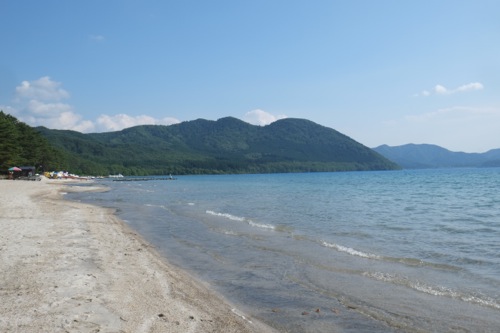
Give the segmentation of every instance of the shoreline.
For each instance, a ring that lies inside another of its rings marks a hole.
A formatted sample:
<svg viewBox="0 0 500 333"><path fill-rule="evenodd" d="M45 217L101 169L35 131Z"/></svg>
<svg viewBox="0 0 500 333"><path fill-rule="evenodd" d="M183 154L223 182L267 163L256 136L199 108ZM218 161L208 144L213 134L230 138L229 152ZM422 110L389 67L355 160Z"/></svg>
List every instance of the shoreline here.
<svg viewBox="0 0 500 333"><path fill-rule="evenodd" d="M167 332L276 332L271 328L252 318L247 318L201 281L197 280L182 270L170 264L148 243L115 215L113 210L63 199L62 192L102 190L101 186L69 187L68 182L44 179L40 182L0 181L0 244L0 294L3 301L0 307L0 331L5 332Z"/></svg>

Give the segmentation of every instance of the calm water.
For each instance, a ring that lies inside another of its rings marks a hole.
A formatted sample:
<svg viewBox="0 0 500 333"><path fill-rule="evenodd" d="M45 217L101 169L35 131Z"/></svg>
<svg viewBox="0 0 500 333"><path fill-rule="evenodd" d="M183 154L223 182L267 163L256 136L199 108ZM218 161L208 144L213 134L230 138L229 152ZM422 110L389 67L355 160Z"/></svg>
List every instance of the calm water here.
<svg viewBox="0 0 500 333"><path fill-rule="evenodd" d="M285 332L500 332L500 169L445 169L409 171L211 176L181 176L175 181L101 182L111 188L110 192L72 195L72 198L118 209L118 215L158 248L169 260L209 283L240 309Z"/></svg>

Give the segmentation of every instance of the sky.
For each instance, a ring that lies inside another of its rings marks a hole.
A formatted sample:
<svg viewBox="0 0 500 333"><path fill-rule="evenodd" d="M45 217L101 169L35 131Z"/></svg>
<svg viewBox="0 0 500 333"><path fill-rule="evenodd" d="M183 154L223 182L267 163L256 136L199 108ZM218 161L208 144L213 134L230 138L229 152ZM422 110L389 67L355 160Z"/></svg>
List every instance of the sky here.
<svg viewBox="0 0 500 333"><path fill-rule="evenodd" d="M0 0L0 109L30 125L87 132L108 132L143 124L159 124L168 125L200 118L212 120L232 116L256 125L265 125L282 118L304 118L341 132L367 146L415 144L435 144L453 151L483 152L500 147L500 0L424 0L414 1L392 0L259 0L245 1L223 0L105 0L68 1L58 0Z"/></svg>

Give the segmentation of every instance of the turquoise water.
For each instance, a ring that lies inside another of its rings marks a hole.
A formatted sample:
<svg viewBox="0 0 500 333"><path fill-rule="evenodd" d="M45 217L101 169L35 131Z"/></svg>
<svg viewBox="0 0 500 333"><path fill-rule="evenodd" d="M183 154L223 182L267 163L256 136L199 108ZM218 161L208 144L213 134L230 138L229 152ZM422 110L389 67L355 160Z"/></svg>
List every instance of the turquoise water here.
<svg viewBox="0 0 500 333"><path fill-rule="evenodd" d="M117 209L119 216L151 242L173 263L184 268L211 285L240 309L285 332L392 332L499 332L500 326L500 169L444 169L373 172L243 175L203 176L181 176L175 181L144 181L122 182L102 181L112 189L105 193L76 194L73 198Z"/></svg>

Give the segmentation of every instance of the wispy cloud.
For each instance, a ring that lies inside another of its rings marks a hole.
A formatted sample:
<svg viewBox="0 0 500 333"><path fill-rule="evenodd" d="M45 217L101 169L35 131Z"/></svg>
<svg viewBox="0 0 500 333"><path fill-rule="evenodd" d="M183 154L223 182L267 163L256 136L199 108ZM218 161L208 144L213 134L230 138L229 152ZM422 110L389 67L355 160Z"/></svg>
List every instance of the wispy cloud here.
<svg viewBox="0 0 500 333"><path fill-rule="evenodd" d="M101 42L105 41L105 37L102 35L89 35L89 39L96 42Z"/></svg>
<svg viewBox="0 0 500 333"><path fill-rule="evenodd" d="M474 118L489 117L493 116L500 117L500 110L492 108L476 108L470 107L456 106L454 107L438 109L434 111L429 112L417 115L406 116L405 120L409 122L423 122L440 120L449 121L464 121L468 119Z"/></svg>
<svg viewBox="0 0 500 333"><path fill-rule="evenodd" d="M482 84L478 82L475 82L467 84L461 86L457 88L454 92L464 92L477 90L481 90L484 88L483 84Z"/></svg>
<svg viewBox="0 0 500 333"><path fill-rule="evenodd" d="M420 97L424 97L432 95L450 95L458 93L470 92L484 89L483 83L478 82L474 82L462 85L454 89L450 89L438 83L432 90L424 90L418 93L413 96Z"/></svg>
<svg viewBox="0 0 500 333"><path fill-rule="evenodd" d="M260 109L256 109L248 112L243 116L242 120L251 124L256 125L262 126L267 125L277 120L287 118L287 116L283 115L281 115L275 116L267 112Z"/></svg>

